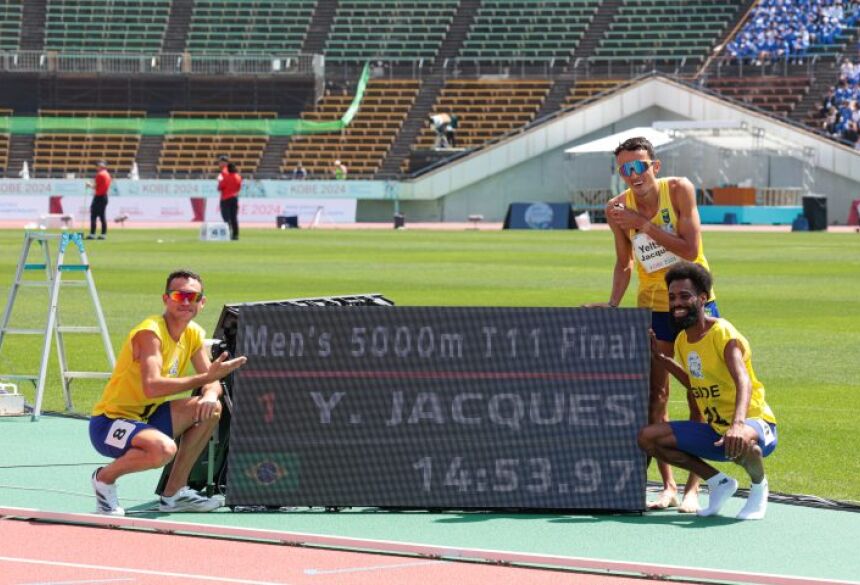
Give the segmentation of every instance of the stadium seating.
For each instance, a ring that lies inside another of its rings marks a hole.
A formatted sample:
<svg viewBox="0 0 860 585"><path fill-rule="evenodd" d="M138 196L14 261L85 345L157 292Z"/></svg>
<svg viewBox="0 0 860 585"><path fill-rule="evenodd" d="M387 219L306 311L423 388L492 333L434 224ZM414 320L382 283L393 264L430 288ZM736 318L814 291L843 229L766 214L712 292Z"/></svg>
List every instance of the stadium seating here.
<svg viewBox="0 0 860 585"><path fill-rule="evenodd" d="M39 110L39 116L44 118L57 117L68 117L81 118L80 132L40 132L35 135L33 162L33 171L41 175L60 176L71 173L87 175L95 172L95 163L99 160L105 160L111 172L129 172L136 156L141 138L139 134L99 134L86 132L87 123L86 118L94 117L111 118L146 117L145 111L129 110L50 110Z"/></svg>
<svg viewBox="0 0 860 585"><path fill-rule="evenodd" d="M0 169L4 170L8 168L10 146L11 142L11 136L8 132L0 133ZM0 108L0 118L10 117L14 112L7 108Z"/></svg>
<svg viewBox="0 0 860 585"><path fill-rule="evenodd" d="M458 0L436 0L429 2L422 0L340 0L324 53L328 61L358 61L376 58L392 60L432 59L438 51L459 4Z"/></svg>
<svg viewBox="0 0 860 585"><path fill-rule="evenodd" d="M729 97L746 102L752 105L779 115L786 115L790 114L808 91L812 81L807 77L757 76L744 76L740 77L715 77L708 79L707 88Z"/></svg>
<svg viewBox="0 0 860 585"><path fill-rule="evenodd" d="M564 105L569 106L581 101L589 99L596 95L609 90L625 81L624 79L596 79L598 78L587 79L583 78L576 81L566 99Z"/></svg>
<svg viewBox="0 0 860 585"><path fill-rule="evenodd" d="M207 174L215 172L219 155L227 155L236 164L240 173L254 173L257 169L268 141L267 135L207 134L176 134L165 136L157 167L159 174L181 175L186 174ZM272 112L194 112L178 111L172 113L172 118L201 119L271 119L277 116Z"/></svg>
<svg viewBox="0 0 860 585"><path fill-rule="evenodd" d="M450 79L442 89L432 111L457 114L459 122L456 132L456 148L472 148L530 122L542 104L551 86L551 82L545 79L529 80L518 80ZM435 133L428 125L422 131L416 145L417 150L433 148Z"/></svg>
<svg viewBox="0 0 860 585"><path fill-rule="evenodd" d="M512 58L530 61L567 60L583 36L600 4L600 0L558 0L535 3L527 3L520 0L485 0L481 4L460 54L460 58L484 61L506 60Z"/></svg>
<svg viewBox="0 0 860 585"><path fill-rule="evenodd" d="M41 133L36 135L34 150L33 170L37 173L46 173L52 175L64 175L68 173L83 174L95 172L95 163L99 160L105 160L110 171L129 172L136 155L140 140L140 135L113 134L109 135L85 134L55 134Z"/></svg>
<svg viewBox="0 0 860 585"><path fill-rule="evenodd" d="M225 54L246 53L292 53L300 51L314 10L315 0L292 0L288 2L273 0L197 0L194 4L186 46L191 53L221 53Z"/></svg>
<svg viewBox="0 0 860 585"><path fill-rule="evenodd" d="M158 52L161 47L169 16L171 0L125 0L121 2L89 0L48 0L45 29L45 48L51 50L93 52L103 51L126 52Z"/></svg>
<svg viewBox="0 0 860 585"><path fill-rule="evenodd" d="M16 50L19 45L21 26L22 6L23 0L4 0L0 5L0 50Z"/></svg>
<svg viewBox="0 0 860 585"><path fill-rule="evenodd" d="M798 60L813 56L822 57L835 57L844 53L847 44L856 32L856 25L860 15L860 6L853 2L838 3L818 0L762 0L755 5L744 25L726 45L725 54L738 59L746 59L756 63L784 58Z"/></svg>
<svg viewBox="0 0 860 585"><path fill-rule="evenodd" d="M368 85L359 110L351 123L343 132L296 136L291 139L284 157L281 172L288 175L300 161L311 176L331 175L334 161L339 159L347 166L349 177L368 176L376 173L397 135L419 91L420 82L413 80L371 80ZM318 104L314 111L301 114L304 119L325 121L339 119L349 106L353 95L326 95Z"/></svg>
<svg viewBox="0 0 860 585"><path fill-rule="evenodd" d="M690 0L683 2L672 0L623 0L613 20L595 50L596 59L616 59L630 61L696 61L704 58L731 21L738 13L739 3L730 1Z"/></svg>

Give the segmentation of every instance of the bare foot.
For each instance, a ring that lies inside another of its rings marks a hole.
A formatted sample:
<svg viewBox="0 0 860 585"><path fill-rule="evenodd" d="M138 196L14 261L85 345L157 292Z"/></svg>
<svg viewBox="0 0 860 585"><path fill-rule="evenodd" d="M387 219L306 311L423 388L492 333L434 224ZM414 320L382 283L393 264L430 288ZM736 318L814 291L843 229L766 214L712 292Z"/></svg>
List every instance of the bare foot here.
<svg viewBox="0 0 860 585"><path fill-rule="evenodd" d="M693 491L685 492L683 498L678 510L679 513L694 514L699 510L700 506L699 507L698 491Z"/></svg>
<svg viewBox="0 0 860 585"><path fill-rule="evenodd" d="M679 502L676 490L664 489L658 499L646 504L647 509L652 510L660 510L679 506Z"/></svg>

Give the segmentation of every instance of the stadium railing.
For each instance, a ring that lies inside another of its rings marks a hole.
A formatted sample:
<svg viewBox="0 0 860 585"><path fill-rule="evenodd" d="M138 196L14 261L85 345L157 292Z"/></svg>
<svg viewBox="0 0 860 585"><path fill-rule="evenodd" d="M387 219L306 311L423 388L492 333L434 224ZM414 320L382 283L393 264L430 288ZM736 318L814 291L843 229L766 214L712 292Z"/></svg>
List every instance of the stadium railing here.
<svg viewBox="0 0 860 585"><path fill-rule="evenodd" d="M306 75L322 76L324 72L324 60L321 55L301 54L266 55L200 55L188 53L156 53L148 54L126 53L66 52L44 51L0 51L0 71L8 72L92 73L115 74L173 74L177 75L198 74L231 74Z"/></svg>

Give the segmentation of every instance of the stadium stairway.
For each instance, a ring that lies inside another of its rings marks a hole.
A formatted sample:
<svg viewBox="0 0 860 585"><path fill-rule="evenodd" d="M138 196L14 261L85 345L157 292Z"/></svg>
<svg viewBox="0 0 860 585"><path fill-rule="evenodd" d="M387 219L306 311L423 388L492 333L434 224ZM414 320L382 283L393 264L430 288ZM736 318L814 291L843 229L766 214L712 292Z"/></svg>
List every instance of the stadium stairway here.
<svg viewBox="0 0 860 585"><path fill-rule="evenodd" d="M28 0L22 3L21 29L20 42L19 46L20 50L30 50L36 51L44 49L46 15L47 7L47 0Z"/></svg>
<svg viewBox="0 0 860 585"><path fill-rule="evenodd" d="M33 171L33 164L35 145L35 135L12 134L10 140L9 153L7 167L5 171L5 177L15 179L19 178L19 173L24 162L27 161L32 175Z"/></svg>
<svg viewBox="0 0 860 585"><path fill-rule="evenodd" d="M164 141L164 136L158 135L151 136L144 134L141 138L136 159L139 175L145 178L151 178L157 176L157 165Z"/></svg>
<svg viewBox="0 0 860 585"><path fill-rule="evenodd" d="M387 155L383 161L377 174L380 178L400 175L403 162L410 156L412 148L425 125L432 108L444 84L444 75L440 72L431 75L424 79L419 93L399 133Z"/></svg>
<svg viewBox="0 0 860 585"><path fill-rule="evenodd" d="M696 75L697 79L702 80L703 76L706 80L708 76L716 74L717 70L717 62L723 53L722 48L740 31L752 12L759 0L745 0L739 7L736 16L731 20L726 29L716 42L714 51L706 60L702 65Z"/></svg>
<svg viewBox="0 0 860 585"><path fill-rule="evenodd" d="M599 7L597 12L577 48L568 67L568 71L572 71L576 68L577 62L581 62L593 55L596 47L614 19L617 12L622 3L622 0L605 0ZM562 94L561 100L558 105L562 103L568 92L567 91Z"/></svg>
<svg viewBox="0 0 860 585"><path fill-rule="evenodd" d="M257 178L280 178L281 174L280 167L283 161L286 149L290 141L291 136L270 136L255 174Z"/></svg>
<svg viewBox="0 0 860 585"><path fill-rule="evenodd" d="M557 76L548 94L541 107L535 115L536 120L560 110L564 105L566 98L575 82L575 76L570 73L564 73Z"/></svg>
<svg viewBox="0 0 860 585"><path fill-rule="evenodd" d="M162 51L166 53L176 52L176 53L184 51L189 30L194 4L194 0L172 0L167 26L165 33L162 47Z"/></svg>
<svg viewBox="0 0 860 585"><path fill-rule="evenodd" d="M305 39L302 46L301 52L305 54L323 54L328 36L332 26L338 3L337 0L317 0ZM280 154L283 155L283 148ZM276 164L275 169L279 167Z"/></svg>
<svg viewBox="0 0 860 585"><path fill-rule="evenodd" d="M595 48L612 21L621 4L621 0L606 0L600 4L594 17L566 67L564 72L556 78L550 91L534 119L539 119L560 110L565 104L567 98L576 80L575 72L578 65L584 67L585 60L594 53Z"/></svg>
<svg viewBox="0 0 860 585"><path fill-rule="evenodd" d="M450 25L448 32L439 50L434 65L435 71L445 67L446 62L450 59L456 57L459 53L473 23L481 3L480 0L461 0L453 20Z"/></svg>

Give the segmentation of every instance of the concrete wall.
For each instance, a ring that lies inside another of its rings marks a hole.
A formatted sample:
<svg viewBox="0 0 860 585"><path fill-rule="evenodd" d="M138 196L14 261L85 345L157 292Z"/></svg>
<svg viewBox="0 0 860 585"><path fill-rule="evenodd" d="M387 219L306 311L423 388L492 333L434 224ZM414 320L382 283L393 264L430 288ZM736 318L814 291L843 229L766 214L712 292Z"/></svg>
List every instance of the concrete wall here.
<svg viewBox="0 0 860 585"><path fill-rule="evenodd" d="M810 149L814 154L813 192L828 196L829 222L846 223L850 201L860 196L860 153L768 116L753 112L664 78L653 77L568 114L401 185L400 208L412 221L462 221L471 213L482 213L489 222L502 220L509 203L520 201L567 202L571 189L601 180L611 164L597 163L585 172L571 174L563 150L619 131L663 120L730 121L740 122L802 149ZM797 187L802 169L794 159L775 156L750 163L740 158L733 163L733 175L752 177L759 186ZM362 201L359 206L359 221L388 221L392 207ZM703 187L718 185L718 178L702 175ZM690 174L669 165L663 174ZM426 204L434 199L441 202L435 206Z"/></svg>

